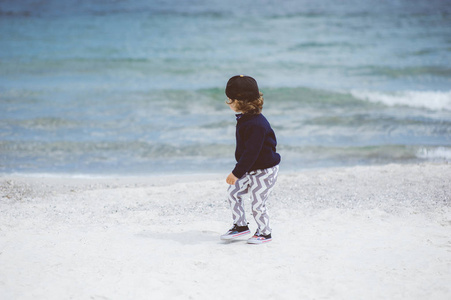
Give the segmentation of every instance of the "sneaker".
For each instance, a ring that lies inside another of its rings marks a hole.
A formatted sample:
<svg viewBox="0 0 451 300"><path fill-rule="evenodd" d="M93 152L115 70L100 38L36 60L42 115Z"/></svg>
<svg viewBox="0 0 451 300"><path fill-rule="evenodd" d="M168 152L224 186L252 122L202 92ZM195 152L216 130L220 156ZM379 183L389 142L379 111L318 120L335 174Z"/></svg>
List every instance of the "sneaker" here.
<svg viewBox="0 0 451 300"><path fill-rule="evenodd" d="M247 243L252 244L259 244L266 243L272 241L272 239L271 234L266 235L260 234L259 235L257 231L252 238L248 239Z"/></svg>
<svg viewBox="0 0 451 300"><path fill-rule="evenodd" d="M227 233L226 233L220 236L221 240L231 240L250 233L249 227L247 225L243 226L239 226L235 224L234 225Z"/></svg>

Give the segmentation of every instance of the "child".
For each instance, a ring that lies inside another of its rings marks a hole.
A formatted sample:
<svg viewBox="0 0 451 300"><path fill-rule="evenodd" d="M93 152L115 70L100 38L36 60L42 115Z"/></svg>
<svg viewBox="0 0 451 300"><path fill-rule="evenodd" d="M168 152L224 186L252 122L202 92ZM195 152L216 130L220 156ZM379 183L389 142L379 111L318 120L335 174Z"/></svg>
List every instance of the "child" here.
<svg viewBox="0 0 451 300"><path fill-rule="evenodd" d="M231 240L250 233L246 220L243 202L243 196L249 193L252 201L252 212L258 228L254 236L248 239L248 243L259 244L271 241L271 230L266 209L266 201L276 181L281 157L276 151L276 139L275 134L266 118L261 113L263 102L263 95L259 91L257 83L253 77L238 75L229 79L225 92L228 98L227 103L233 111L237 112L236 139L236 145L235 156L237 163L234 169L227 177L226 182L230 185L228 189L228 199L231 207L234 225L228 232L221 236L221 240Z"/></svg>

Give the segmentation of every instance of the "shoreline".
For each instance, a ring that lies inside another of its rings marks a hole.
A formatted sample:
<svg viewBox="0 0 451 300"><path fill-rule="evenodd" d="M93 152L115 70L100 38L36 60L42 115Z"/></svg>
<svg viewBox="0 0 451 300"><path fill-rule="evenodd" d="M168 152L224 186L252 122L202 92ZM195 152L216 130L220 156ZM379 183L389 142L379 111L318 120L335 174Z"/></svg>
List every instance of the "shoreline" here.
<svg viewBox="0 0 451 300"><path fill-rule="evenodd" d="M200 171L190 172L186 171L182 172L166 172L161 174L155 173L136 173L138 174L128 173L121 174L115 173L108 174L98 173L65 173L33 172L23 173L19 172L5 173L0 173L0 180L7 178L40 179L45 180L58 179L87 180L97 180L101 181L123 179L128 180L136 180L162 178L174 178L178 181L185 180L183 179L190 180L189 178L194 177L197 179L226 176L230 171L228 168L227 170L215 171ZM307 167L294 170L281 167L281 172L286 175L304 173L321 172L359 168L380 168L392 166L403 166L407 167L412 166L436 166L447 165L451 166L450 162L446 160L439 160L435 161L403 162L398 162L375 164L336 165L326 166Z"/></svg>

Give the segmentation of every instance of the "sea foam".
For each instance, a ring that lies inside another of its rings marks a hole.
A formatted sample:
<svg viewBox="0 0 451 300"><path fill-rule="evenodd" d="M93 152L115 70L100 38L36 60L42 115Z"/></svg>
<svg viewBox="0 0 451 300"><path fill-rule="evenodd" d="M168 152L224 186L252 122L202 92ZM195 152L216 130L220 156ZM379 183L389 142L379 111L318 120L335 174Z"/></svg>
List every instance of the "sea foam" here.
<svg viewBox="0 0 451 300"><path fill-rule="evenodd" d="M445 147L438 147L436 148L425 148L419 149L417 153L417 157L427 159L438 160L436 159L443 160L450 162L451 160L451 148Z"/></svg>

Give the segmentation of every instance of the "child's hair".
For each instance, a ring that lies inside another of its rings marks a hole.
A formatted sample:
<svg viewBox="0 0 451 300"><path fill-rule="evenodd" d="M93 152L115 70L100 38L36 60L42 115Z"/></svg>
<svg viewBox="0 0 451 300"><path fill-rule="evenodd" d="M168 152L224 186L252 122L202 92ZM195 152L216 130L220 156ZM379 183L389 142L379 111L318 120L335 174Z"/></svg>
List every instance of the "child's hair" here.
<svg viewBox="0 0 451 300"><path fill-rule="evenodd" d="M260 114L262 110L264 101L263 95L260 91L260 97L255 100L251 101L246 101L228 98L227 104L231 104L235 102L236 102L236 107L238 111L240 111L245 114Z"/></svg>

